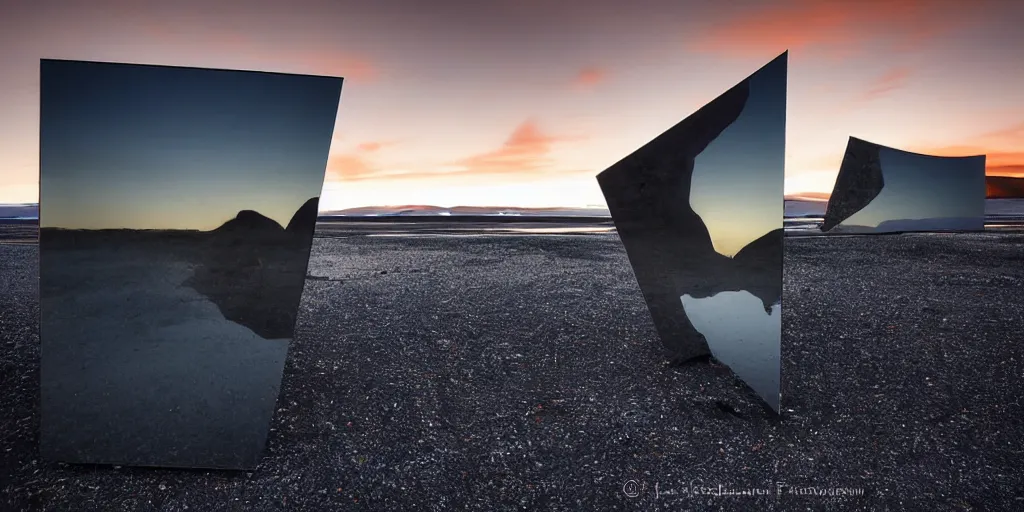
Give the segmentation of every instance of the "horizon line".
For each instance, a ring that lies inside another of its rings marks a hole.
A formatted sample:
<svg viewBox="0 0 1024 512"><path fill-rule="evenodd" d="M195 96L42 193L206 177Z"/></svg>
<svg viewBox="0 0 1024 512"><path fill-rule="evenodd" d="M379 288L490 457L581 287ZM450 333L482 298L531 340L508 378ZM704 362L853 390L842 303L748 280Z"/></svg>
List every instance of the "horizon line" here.
<svg viewBox="0 0 1024 512"><path fill-rule="evenodd" d="M318 213L339 212L354 210L376 208L380 209L419 208L444 209L491 209L536 210L608 210L608 207L589 206L585 207L563 206L556 206L532 207L509 205L470 206L464 205L449 206L433 205L364 205L334 209L317 209ZM828 198L805 197L795 196L785 196L784 201L815 202L828 202ZM38 203L0 203L0 207L27 207L31 206L38 207ZM1024 199L1024 197L987 197L984 199Z"/></svg>
<svg viewBox="0 0 1024 512"><path fill-rule="evenodd" d="M608 210L607 206L592 205L582 206L568 206L560 205L538 206L496 205L477 206L473 205L460 205L448 206L432 204L370 204L368 205L355 206L333 209L317 209L318 213L331 212L340 212L352 210L377 208L381 209L418 208L445 209L504 209L527 210ZM821 202L827 202L831 196L822 194L806 195L802 193L784 195L784 201ZM0 207L38 207L40 203L28 202L20 202L8 203L0 202ZM1024 197L987 197L984 199L1024 199Z"/></svg>

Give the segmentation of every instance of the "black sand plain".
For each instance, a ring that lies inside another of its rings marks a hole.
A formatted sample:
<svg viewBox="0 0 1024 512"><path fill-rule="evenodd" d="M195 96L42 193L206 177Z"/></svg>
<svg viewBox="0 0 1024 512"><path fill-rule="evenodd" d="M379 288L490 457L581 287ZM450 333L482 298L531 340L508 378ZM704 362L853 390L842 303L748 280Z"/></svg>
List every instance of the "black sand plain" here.
<svg viewBox="0 0 1024 512"><path fill-rule="evenodd" d="M931 510L1019 510L1024 507L1024 410L1024 353L1020 335L1024 311L1024 233L786 237L783 308L782 417L768 410L729 370L710 362L668 366L621 243L614 234L364 236L340 223L320 224L266 453L258 469L251 472L144 469L47 463L38 458L38 249L28 244L0 244L0 510ZM828 496L838 488L854 496Z"/></svg>

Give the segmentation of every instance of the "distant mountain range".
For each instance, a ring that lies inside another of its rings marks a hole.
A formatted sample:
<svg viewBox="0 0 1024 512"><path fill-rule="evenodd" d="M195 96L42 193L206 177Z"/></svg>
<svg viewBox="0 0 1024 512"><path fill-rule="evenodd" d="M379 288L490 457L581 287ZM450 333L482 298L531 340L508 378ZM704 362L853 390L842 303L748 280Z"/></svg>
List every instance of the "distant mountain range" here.
<svg viewBox="0 0 1024 512"><path fill-rule="evenodd" d="M445 207L429 205L401 205L399 206L370 206L328 211L319 211L317 215L322 218L369 217L450 216L549 217L610 217L607 207L593 205L582 208L552 207L540 208L507 207L501 206L465 206ZM1024 178L995 176L987 176L986 181L986 198L991 199L1007 199L1024 198ZM816 213L815 203L819 203L823 213L829 194L814 192L785 195L787 210L787 217L792 216L791 205L804 204ZM34 203L21 203L19 204L0 204L0 219L38 219L38 205ZM310 217L314 203L303 206L303 216ZM805 216L812 212L805 213L802 211L794 216Z"/></svg>
<svg viewBox="0 0 1024 512"><path fill-rule="evenodd" d="M501 216L574 217L609 217L608 208L567 208L561 207L539 208L505 207L500 206L494 207L463 206L443 207L428 205L404 205L400 206L372 206L320 212L320 217L393 216Z"/></svg>
<svg viewBox="0 0 1024 512"><path fill-rule="evenodd" d="M506 207L454 207L450 208L422 205L398 206L371 206L332 211L316 212L310 210L316 206L314 202L304 206L289 225L291 226L301 216L306 223L312 218L324 219L410 217L481 217L520 218L524 220L535 218L611 218L607 208L528 208ZM826 202L818 200L794 199L786 198L785 217L818 217L823 216ZM38 218L36 205L0 205L0 219L20 219L28 221ZM240 217L231 221L220 229L231 229L236 224L260 223L250 212L240 212ZM268 219L272 223L277 223Z"/></svg>
<svg viewBox="0 0 1024 512"><path fill-rule="evenodd" d="M986 176L986 197L990 199L1001 199L1024 198L1024 178L996 176Z"/></svg>
<svg viewBox="0 0 1024 512"><path fill-rule="evenodd" d="M21 203L19 204L0 204L0 219L38 219L38 204L34 203Z"/></svg>

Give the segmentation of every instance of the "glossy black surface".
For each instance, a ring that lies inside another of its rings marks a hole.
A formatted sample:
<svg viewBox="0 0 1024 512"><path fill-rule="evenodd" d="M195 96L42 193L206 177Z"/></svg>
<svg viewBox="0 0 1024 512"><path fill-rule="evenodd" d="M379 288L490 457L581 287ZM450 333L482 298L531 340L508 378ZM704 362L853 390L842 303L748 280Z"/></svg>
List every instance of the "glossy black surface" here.
<svg viewBox="0 0 1024 512"><path fill-rule="evenodd" d="M850 137L834 188L827 206L821 231L841 233L872 233L934 231L983 231L984 226L986 187L985 156L941 157L908 152Z"/></svg>
<svg viewBox="0 0 1024 512"><path fill-rule="evenodd" d="M787 60L785 53L649 143L601 173L597 178L667 354L676 363L711 354L728 365L777 411L779 404L780 313L782 280L782 231Z"/></svg>
<svg viewBox="0 0 1024 512"><path fill-rule="evenodd" d="M41 64L40 221L41 452L46 459L67 462L203 468L253 469L263 451L305 280L317 209L342 86L342 78L122 64L45 60Z"/></svg>

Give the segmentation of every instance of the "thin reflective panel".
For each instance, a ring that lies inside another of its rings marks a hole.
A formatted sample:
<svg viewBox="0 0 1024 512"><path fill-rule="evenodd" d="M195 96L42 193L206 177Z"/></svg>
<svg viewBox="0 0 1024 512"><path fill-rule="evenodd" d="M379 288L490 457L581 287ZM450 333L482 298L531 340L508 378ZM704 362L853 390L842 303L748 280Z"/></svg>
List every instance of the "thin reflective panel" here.
<svg viewBox="0 0 1024 512"><path fill-rule="evenodd" d="M342 84L342 78L72 61L41 61L40 220L41 451L45 458L64 462L239 469L254 468L264 447L302 292Z"/></svg>
<svg viewBox="0 0 1024 512"><path fill-rule="evenodd" d="M681 362L710 353L729 366L775 410L779 408L784 173L787 53L781 55L745 80L598 176L601 188L664 347L672 361Z"/></svg>
<svg viewBox="0 0 1024 512"><path fill-rule="evenodd" d="M942 231L980 231L984 229L986 187L985 156L941 157L908 152L850 137L834 188L828 203L821 231L836 233L868 233Z"/></svg>

